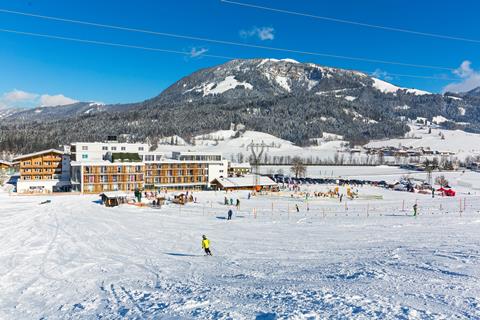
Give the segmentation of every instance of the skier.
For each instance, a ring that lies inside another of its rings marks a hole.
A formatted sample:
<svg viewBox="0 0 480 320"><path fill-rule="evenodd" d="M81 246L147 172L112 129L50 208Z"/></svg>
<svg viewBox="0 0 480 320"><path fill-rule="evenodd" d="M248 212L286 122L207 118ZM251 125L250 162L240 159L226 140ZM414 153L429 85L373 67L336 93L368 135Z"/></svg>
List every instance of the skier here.
<svg viewBox="0 0 480 320"><path fill-rule="evenodd" d="M240 201L238 198L236 201L236 205L237 211L240 207Z"/></svg>
<svg viewBox="0 0 480 320"><path fill-rule="evenodd" d="M434 198L435 192L435 188L432 187L432 198Z"/></svg>
<svg viewBox="0 0 480 320"><path fill-rule="evenodd" d="M339 199L340 203L342 202L343 198L343 194L341 194Z"/></svg>
<svg viewBox="0 0 480 320"><path fill-rule="evenodd" d="M228 213L228 217L227 220L231 220L232 218L233 213L232 209L229 209Z"/></svg>
<svg viewBox="0 0 480 320"><path fill-rule="evenodd" d="M248 199L252 198L251 197L251 193L249 191L248 195Z"/></svg>
<svg viewBox="0 0 480 320"><path fill-rule="evenodd" d="M233 198L230 198L230 205L233 205Z"/></svg>
<svg viewBox="0 0 480 320"><path fill-rule="evenodd" d="M418 208L417 204L414 204L413 206L414 216L417 216L417 208Z"/></svg>
<svg viewBox="0 0 480 320"><path fill-rule="evenodd" d="M202 247L204 250L206 254L212 256L212 254L210 250L210 242L205 235L202 235Z"/></svg>
<svg viewBox="0 0 480 320"><path fill-rule="evenodd" d="M296 210L298 213L300 211L298 205L299 204L295 204Z"/></svg>

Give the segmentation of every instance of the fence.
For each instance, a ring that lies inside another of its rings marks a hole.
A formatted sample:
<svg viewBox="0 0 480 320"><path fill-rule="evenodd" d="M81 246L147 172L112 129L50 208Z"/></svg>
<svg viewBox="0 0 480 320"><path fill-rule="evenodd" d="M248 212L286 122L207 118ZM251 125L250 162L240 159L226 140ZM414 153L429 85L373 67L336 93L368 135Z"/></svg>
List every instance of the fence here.
<svg viewBox="0 0 480 320"><path fill-rule="evenodd" d="M235 215L242 218L253 219L290 220L295 221L299 218L322 219L339 217L350 218L375 218L397 216L413 216L413 205L417 203L417 212L419 216L432 216L437 215L462 217L468 215L480 215L480 196L469 196L467 197L440 197L432 199L420 199L391 201L387 200L377 201L352 201L348 200L341 203L337 201L326 201L286 199L282 202L263 199L261 205L258 198L252 198L253 201L242 201L242 207L234 210ZM179 214L201 214L205 216L216 216L225 217L231 206L224 205L219 202L206 201L197 204L178 207Z"/></svg>

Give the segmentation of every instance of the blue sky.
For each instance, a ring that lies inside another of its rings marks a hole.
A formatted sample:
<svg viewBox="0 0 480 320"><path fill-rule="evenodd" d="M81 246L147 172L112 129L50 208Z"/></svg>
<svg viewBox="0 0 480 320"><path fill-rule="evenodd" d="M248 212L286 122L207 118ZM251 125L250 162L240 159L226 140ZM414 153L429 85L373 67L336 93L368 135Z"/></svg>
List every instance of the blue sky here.
<svg viewBox="0 0 480 320"><path fill-rule="evenodd" d="M201 68L223 63L225 59L209 57L201 54L243 58L267 57L280 58L292 58L299 61L376 73L384 79L404 87L413 87L433 92L442 92L445 87L454 90L466 90L480 84L480 35L478 17L480 2L466 1L360 1L350 0L324 1L302 0L291 1L237 0L240 2L372 24L479 40L474 42L437 38L334 22L224 3L219 0L150 1L38 0L0 0L0 9L11 10L64 18L242 43L337 55L441 67L437 69L412 67L283 52L200 41L167 37L60 22L0 12L0 29L5 29L171 50L189 53L194 52L193 56L89 44L0 32L0 106L30 106L72 102L76 100L116 103L140 101L154 96L179 79ZM397 76L397 74L444 79L431 79Z"/></svg>

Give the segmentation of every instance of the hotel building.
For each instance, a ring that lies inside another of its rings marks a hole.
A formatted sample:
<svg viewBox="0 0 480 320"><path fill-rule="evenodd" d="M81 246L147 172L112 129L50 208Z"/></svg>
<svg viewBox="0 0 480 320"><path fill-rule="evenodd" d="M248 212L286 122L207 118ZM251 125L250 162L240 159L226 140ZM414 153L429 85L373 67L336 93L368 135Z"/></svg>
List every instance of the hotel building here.
<svg viewBox="0 0 480 320"><path fill-rule="evenodd" d="M19 178L17 184L17 193L48 193L56 191L68 191L70 183L69 178L69 170L70 158L61 151L54 149L51 149L19 156L12 160L19 163Z"/></svg>

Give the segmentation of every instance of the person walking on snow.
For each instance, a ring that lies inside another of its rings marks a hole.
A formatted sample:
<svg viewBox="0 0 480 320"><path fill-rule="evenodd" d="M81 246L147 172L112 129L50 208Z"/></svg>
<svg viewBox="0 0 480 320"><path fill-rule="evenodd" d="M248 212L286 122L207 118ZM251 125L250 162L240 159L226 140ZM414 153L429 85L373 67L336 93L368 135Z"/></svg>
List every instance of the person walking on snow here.
<svg viewBox="0 0 480 320"><path fill-rule="evenodd" d="M300 211L298 205L299 204L295 204L296 208L296 211L299 212Z"/></svg>
<svg viewBox="0 0 480 320"><path fill-rule="evenodd" d="M204 249L206 255L208 255L212 256L212 254L210 250L210 242L205 235L202 235L202 249Z"/></svg>
<svg viewBox="0 0 480 320"><path fill-rule="evenodd" d="M236 201L236 205L237 211L240 207L240 201L238 198Z"/></svg>
<svg viewBox="0 0 480 320"><path fill-rule="evenodd" d="M232 209L229 209L228 213L228 217L227 220L231 220L232 218L233 213Z"/></svg>
<svg viewBox="0 0 480 320"><path fill-rule="evenodd" d="M417 216L417 208L418 208L417 204L414 204L413 206L414 216Z"/></svg>

